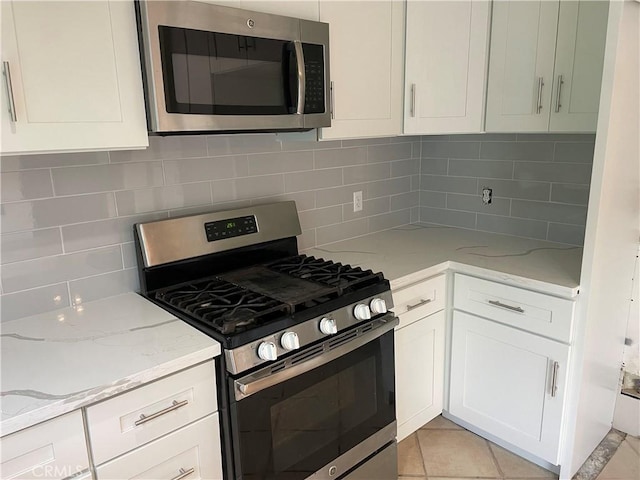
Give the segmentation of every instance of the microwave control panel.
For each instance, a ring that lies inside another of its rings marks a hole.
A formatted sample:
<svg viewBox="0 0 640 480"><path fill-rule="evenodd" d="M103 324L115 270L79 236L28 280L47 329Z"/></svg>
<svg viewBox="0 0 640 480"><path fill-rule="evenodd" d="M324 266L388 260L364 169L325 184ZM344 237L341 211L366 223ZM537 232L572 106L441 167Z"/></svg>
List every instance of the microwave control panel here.
<svg viewBox="0 0 640 480"><path fill-rule="evenodd" d="M317 113L324 113L325 109L324 58L323 45L307 44L303 44L303 49L305 64L305 101L304 114Z"/></svg>

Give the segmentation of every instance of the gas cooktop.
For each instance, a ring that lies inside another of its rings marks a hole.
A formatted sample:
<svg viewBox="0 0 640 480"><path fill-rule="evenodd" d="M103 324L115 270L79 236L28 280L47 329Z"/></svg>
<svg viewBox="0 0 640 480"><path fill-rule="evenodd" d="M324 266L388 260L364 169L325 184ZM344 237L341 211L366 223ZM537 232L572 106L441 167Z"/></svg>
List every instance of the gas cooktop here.
<svg viewBox="0 0 640 480"><path fill-rule="evenodd" d="M380 273L298 253L296 236L301 232L294 202L281 202L276 204L254 206L242 209L190 216L136 225L135 234L142 294L222 344L230 371L238 372L277 358L387 312L392 303L389 284Z"/></svg>

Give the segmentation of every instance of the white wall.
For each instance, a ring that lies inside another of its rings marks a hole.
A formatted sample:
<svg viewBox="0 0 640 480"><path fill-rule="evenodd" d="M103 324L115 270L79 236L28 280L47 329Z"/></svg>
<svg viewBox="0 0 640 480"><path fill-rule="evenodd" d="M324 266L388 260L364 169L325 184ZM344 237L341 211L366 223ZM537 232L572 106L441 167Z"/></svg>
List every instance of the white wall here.
<svg viewBox="0 0 640 480"><path fill-rule="evenodd" d="M568 439L562 464L561 478L570 478L611 428L616 397L628 314L631 282L640 231L640 162L639 158L640 104L639 88L640 56L639 47L640 3L631 0L623 1L615 0L611 2L600 107L600 113L595 145L594 164L585 239L585 245L576 323L576 347L573 354L574 365L579 365L573 376L567 414L567 431L573 433Z"/></svg>

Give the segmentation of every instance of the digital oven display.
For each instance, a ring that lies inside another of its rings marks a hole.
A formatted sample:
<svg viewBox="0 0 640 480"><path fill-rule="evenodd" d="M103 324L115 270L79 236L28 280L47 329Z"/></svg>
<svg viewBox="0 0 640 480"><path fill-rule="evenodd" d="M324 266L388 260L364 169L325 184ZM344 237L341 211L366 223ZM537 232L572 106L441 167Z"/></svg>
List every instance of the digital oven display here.
<svg viewBox="0 0 640 480"><path fill-rule="evenodd" d="M207 238L209 242L250 234L259 232L254 214L249 216L240 217L205 223L205 230Z"/></svg>

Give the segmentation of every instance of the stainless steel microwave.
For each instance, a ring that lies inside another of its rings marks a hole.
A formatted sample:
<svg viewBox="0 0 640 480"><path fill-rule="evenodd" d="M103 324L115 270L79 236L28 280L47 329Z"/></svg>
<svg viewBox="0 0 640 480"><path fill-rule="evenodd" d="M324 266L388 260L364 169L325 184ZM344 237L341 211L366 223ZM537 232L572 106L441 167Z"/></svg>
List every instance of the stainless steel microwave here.
<svg viewBox="0 0 640 480"><path fill-rule="evenodd" d="M330 126L331 119L329 103L329 24L226 7L195 1L149 1L136 2L149 128L150 132L162 135L181 132L206 132L295 131Z"/></svg>

